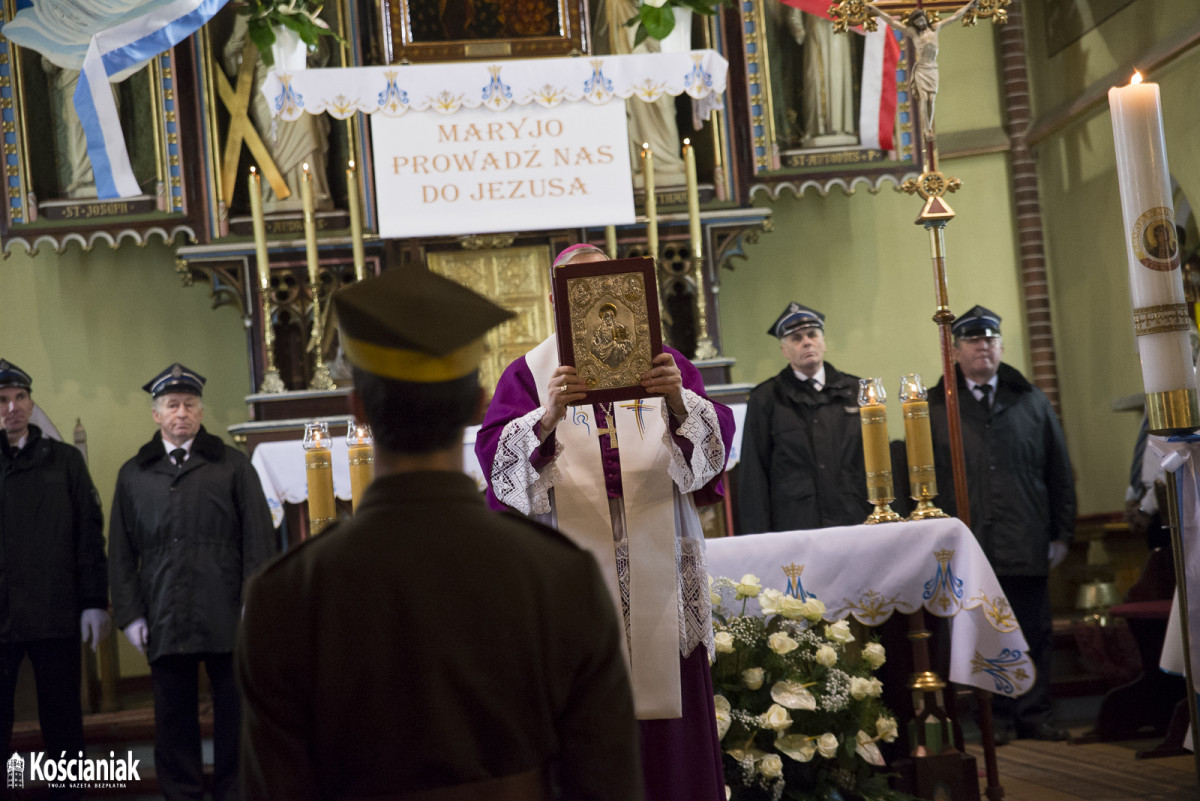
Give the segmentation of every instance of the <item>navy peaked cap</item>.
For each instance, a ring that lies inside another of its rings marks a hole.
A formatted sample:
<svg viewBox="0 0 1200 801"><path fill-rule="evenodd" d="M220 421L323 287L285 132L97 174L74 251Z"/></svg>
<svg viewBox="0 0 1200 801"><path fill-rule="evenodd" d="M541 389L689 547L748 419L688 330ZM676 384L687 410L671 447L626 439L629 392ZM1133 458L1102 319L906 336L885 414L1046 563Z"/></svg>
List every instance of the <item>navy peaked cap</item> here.
<svg viewBox="0 0 1200 801"><path fill-rule="evenodd" d="M980 305L976 305L956 319L951 326L951 332L956 337L1000 336L1000 327L1001 319L998 314Z"/></svg>
<svg viewBox="0 0 1200 801"><path fill-rule="evenodd" d="M147 392L155 399L165 394L175 392L189 393L201 396L207 379L194 371L176 362L161 372L142 387Z"/></svg>
<svg viewBox="0 0 1200 801"><path fill-rule="evenodd" d="M780 339L797 329L808 327L824 328L825 315L814 309L792 301L784 310L773 324L767 333Z"/></svg>
<svg viewBox="0 0 1200 801"><path fill-rule="evenodd" d="M23 370L5 359L0 359L0 388L14 387L21 388L30 389L32 381L31 376Z"/></svg>

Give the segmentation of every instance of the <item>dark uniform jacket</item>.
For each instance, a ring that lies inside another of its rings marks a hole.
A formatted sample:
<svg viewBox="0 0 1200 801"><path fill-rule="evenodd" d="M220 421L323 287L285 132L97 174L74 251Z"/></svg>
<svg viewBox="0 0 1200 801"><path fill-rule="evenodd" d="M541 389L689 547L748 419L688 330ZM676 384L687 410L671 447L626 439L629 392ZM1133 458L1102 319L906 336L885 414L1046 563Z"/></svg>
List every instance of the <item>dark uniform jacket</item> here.
<svg viewBox="0 0 1200 801"><path fill-rule="evenodd" d="M244 579L276 552L276 538L260 481L247 456L200 428L186 462L178 469L168 457L160 432L120 469L111 513L109 542L110 572L115 622L119 629L144 616L149 624L148 660L153 661L162 655L232 652L242 607Z"/></svg>
<svg viewBox="0 0 1200 801"><path fill-rule="evenodd" d="M80 612L89 608L108 609L108 591L101 505L82 454L72 446L44 437L39 427L30 424L26 444L19 452L9 445L7 437L0 430L0 642L8 643L53 638L80 638Z"/></svg>
<svg viewBox="0 0 1200 801"><path fill-rule="evenodd" d="M285 554L252 580L236 660L243 698L242 774L246 799L316 799L387 797L510 776L548 765L556 766L562 799L636 800L642 797L637 730L615 611L594 559L556 531L514 514L489 512L473 480L459 472L416 472L379 477L367 490L354 517Z"/></svg>
<svg viewBox="0 0 1200 801"><path fill-rule="evenodd" d="M1001 362L998 373L998 385L990 413L968 388L960 369L956 367L971 528L998 576L1047 576L1049 543L1057 539L1069 544L1073 534L1076 503L1072 472L1062 430L1047 397L1012 367ZM949 514L956 514L943 380L929 394L938 490L937 505Z"/></svg>
<svg viewBox="0 0 1200 801"><path fill-rule="evenodd" d="M742 442L737 503L742 534L862 524L872 509L867 499L864 460L858 401L858 377L840 372L826 361L826 384L819 393L799 381L790 366L755 388L749 398Z"/></svg>

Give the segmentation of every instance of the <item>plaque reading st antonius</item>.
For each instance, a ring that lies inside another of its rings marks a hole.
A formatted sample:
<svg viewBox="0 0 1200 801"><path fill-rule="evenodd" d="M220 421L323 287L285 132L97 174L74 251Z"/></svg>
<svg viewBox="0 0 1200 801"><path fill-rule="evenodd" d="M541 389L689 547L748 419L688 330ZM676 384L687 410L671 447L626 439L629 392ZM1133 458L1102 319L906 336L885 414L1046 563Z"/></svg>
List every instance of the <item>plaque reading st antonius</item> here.
<svg viewBox="0 0 1200 801"><path fill-rule="evenodd" d="M587 387L587 396L581 404L645 398L650 396L640 385L640 376L651 368L653 358L663 351L654 261L648 258L627 259L564 265L555 270L553 283L558 349L561 364L574 366Z"/></svg>

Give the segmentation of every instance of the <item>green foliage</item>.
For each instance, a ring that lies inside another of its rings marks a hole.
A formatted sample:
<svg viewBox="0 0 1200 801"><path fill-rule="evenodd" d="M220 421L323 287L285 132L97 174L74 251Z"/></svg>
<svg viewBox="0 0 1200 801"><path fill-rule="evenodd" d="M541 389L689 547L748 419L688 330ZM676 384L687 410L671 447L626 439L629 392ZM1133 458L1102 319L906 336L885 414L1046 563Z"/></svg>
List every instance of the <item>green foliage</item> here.
<svg viewBox="0 0 1200 801"><path fill-rule="evenodd" d="M706 16L712 16L721 5L733 5L732 0L666 0L659 5L653 5L643 2L638 8L638 13L626 22L626 26L637 26L635 33L634 47L640 45L647 37L661 40L667 37L674 30L675 24L673 8L677 7L689 9L695 13Z"/></svg>
<svg viewBox="0 0 1200 801"><path fill-rule="evenodd" d="M249 0L248 5L239 12L248 15L248 35L258 49L266 68L274 67L272 48L276 41L275 27L286 27L295 32L310 50L316 47L320 36L331 36L339 42L344 41L319 17L324 3L310 0Z"/></svg>

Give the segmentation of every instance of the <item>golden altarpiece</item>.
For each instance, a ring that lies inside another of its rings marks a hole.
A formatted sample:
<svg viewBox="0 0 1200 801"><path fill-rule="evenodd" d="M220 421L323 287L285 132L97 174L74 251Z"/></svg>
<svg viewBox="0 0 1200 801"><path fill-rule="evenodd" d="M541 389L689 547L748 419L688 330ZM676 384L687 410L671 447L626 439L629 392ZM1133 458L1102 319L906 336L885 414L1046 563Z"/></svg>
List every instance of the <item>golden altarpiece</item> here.
<svg viewBox="0 0 1200 801"><path fill-rule="evenodd" d="M902 90L892 151L864 146L855 130L832 135L807 130L806 89L789 75L804 70L805 46L794 33L816 22L801 18L776 0L744 0L694 24L690 45L715 50L729 61L728 83L720 108L701 124L688 97L675 97L665 120L678 139L691 138L698 167L699 235L690 230L682 174L659 173L650 205L638 164L634 164L637 222L608 231L603 227L387 240L379 238L369 125L363 113L342 121L315 114L291 124L272 117L259 88L266 72L233 1L200 30L113 88L141 195L117 201L97 199L78 179L55 102L61 81L38 55L0 38L0 106L4 128L8 199L0 224L4 250L145 243L156 236L176 246L176 268L183 284L208 283L215 306L234 305L243 313L249 356L247 441L293 438L306 418L344 414L344 387L311 390L315 373L335 364L336 344L327 316L329 292L357 278L349 219L351 192L356 194L364 225L362 275L382 269L437 269L524 313L493 341L487 380L493 382L501 366L550 333L547 263L560 248L585 240L620 256L657 256L665 340L696 360L716 394L746 392L729 384L730 359L721 358L719 276L744 256L743 246L771 228L770 209L752 205L759 192L854 190L863 183L873 192L885 177L897 183L914 171L912 152L919 143ZM529 58L609 53L627 29L610 23L622 13L619 1L552 0L520 5L520 15L501 14L499 2L475 2L469 19L454 15L450 6L423 0L330 0L321 13L334 33L306 58L313 69L476 59ZM297 183L301 161L314 175L318 266L314 282L308 273ZM252 166L262 178L268 264L257 259L251 229L248 174ZM861 106L861 42L854 41L848 52L849 102ZM657 207L657 253L650 253L646 206ZM4 19L12 19L17 0L3 0ZM312 325L314 288L323 319ZM277 372L283 392L278 385L264 384L269 372ZM903 52L894 77L905 79Z"/></svg>

